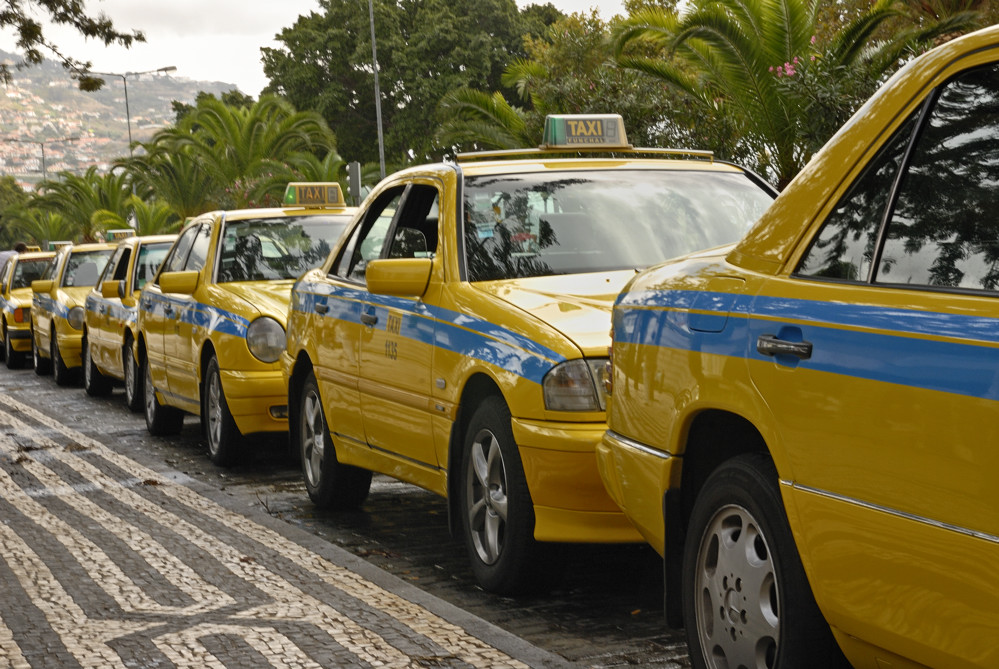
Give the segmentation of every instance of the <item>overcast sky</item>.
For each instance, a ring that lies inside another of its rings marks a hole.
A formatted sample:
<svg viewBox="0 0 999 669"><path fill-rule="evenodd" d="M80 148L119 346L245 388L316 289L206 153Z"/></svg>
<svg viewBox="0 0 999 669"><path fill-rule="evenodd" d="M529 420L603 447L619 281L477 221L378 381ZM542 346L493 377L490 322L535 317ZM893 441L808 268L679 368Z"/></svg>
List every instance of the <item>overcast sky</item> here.
<svg viewBox="0 0 999 669"><path fill-rule="evenodd" d="M316 0L87 0L88 12L105 12L121 31L136 29L144 31L147 42L127 49L85 41L72 31L50 27L47 36L67 54L81 60L91 60L94 71L121 73L146 71L175 65L174 76L206 81L219 81L234 84L244 93L256 97L267 83L260 60L260 47L274 45L273 37L282 29L291 26L299 16L319 9ZM565 13L587 12L596 7L604 20L624 12L622 0L548 0ZM0 32L0 49L14 52L14 40L10 32ZM533 0L517 0L519 6L531 5Z"/></svg>

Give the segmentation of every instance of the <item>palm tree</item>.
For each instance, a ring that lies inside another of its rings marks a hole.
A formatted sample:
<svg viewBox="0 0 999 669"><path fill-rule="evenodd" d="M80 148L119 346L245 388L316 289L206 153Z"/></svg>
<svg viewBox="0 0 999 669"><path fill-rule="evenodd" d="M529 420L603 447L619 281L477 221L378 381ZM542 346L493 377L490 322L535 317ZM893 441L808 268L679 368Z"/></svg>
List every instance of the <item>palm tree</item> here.
<svg viewBox="0 0 999 669"><path fill-rule="evenodd" d="M60 180L43 182L43 192L32 201L32 206L54 213L59 214L73 225L76 231L72 238L81 241L93 241L100 238L101 230L93 226L92 219L94 212L105 209L127 217L129 209L128 203L132 193L127 174L121 170L100 174L95 166L91 166L82 176L62 172Z"/></svg>
<svg viewBox="0 0 999 669"><path fill-rule="evenodd" d="M8 219L11 230L16 234L17 238L43 247L48 241L75 240L78 234L78 226L60 214L29 206L10 208L5 215Z"/></svg>
<svg viewBox="0 0 999 669"><path fill-rule="evenodd" d="M173 150L166 145L154 141L145 146L146 154L122 160L117 163L131 175L134 183L146 199L156 198L164 203L182 220L220 207L215 195L222 187L214 176L189 151Z"/></svg>
<svg viewBox="0 0 999 669"><path fill-rule="evenodd" d="M499 92L491 94L468 88L461 88L446 95L440 104L439 110L442 120L438 127L437 139L444 146L473 146L480 149L513 149L539 145L541 138L541 127L534 132L529 129L524 110L509 104Z"/></svg>
<svg viewBox="0 0 999 669"><path fill-rule="evenodd" d="M971 15L963 14L896 34L891 41L872 43L871 36L885 21L901 13L894 0L880 0L838 31L827 45L816 45L818 0L701 0L683 14L657 8L641 10L616 27L615 48L621 66L639 70L684 92L701 110L704 124L724 119L735 124L740 147L726 147L748 155L755 168L773 180L782 189L829 134L818 139L809 121L817 118L832 119L830 133L871 93L881 78L897 66L906 52L922 49L932 38L966 25ZM825 101L843 107L817 110L804 103L794 79L811 68L823 77L821 84L854 86L849 95L832 95Z"/></svg>
<svg viewBox="0 0 999 669"><path fill-rule="evenodd" d="M176 232L184 219L178 217L172 206L161 200L155 200L151 203L147 203L137 196L133 195L129 200L131 212L129 217L123 217L118 213L106 210L97 210L92 216L92 223L93 227L104 230L126 229L134 222L136 234L140 236L144 235L165 234Z"/></svg>

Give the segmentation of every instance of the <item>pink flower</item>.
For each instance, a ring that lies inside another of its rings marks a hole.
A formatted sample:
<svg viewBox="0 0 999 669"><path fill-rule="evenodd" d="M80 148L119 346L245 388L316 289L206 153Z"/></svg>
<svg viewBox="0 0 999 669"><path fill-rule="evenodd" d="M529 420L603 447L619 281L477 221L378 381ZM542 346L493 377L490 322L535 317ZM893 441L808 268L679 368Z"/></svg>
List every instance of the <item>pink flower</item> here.
<svg viewBox="0 0 999 669"><path fill-rule="evenodd" d="M810 43L814 45L816 41L816 37L814 34L811 38Z"/></svg>

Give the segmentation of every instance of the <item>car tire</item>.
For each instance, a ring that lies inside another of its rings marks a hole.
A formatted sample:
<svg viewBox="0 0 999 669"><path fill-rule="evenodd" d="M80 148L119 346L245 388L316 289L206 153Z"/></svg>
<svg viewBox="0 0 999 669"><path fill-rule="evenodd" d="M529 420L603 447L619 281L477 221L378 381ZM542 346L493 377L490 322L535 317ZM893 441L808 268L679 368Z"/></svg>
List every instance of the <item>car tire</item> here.
<svg viewBox="0 0 999 669"><path fill-rule="evenodd" d="M24 361L24 353L13 350L12 341L9 332L4 328L4 357L5 363L8 369L19 369L23 367Z"/></svg>
<svg viewBox="0 0 999 669"><path fill-rule="evenodd" d="M83 384L85 391L89 396L96 397L108 395L112 389L112 383L110 379L102 374L94 362L88 339L85 335L82 341L83 361L82 359L83 380Z"/></svg>
<svg viewBox="0 0 999 669"><path fill-rule="evenodd" d="M301 457L303 477L309 497L317 507L334 510L351 510L359 508L368 497L372 476L371 471L340 463L336 455L315 376L310 372L299 394L300 402L297 413L298 424L296 432L299 443L297 449Z"/></svg>
<svg viewBox="0 0 999 669"><path fill-rule="evenodd" d="M541 544L534 539L535 515L518 448L513 436L510 411L500 396L489 396L475 409L468 424L460 468L460 511L466 544L473 573L477 581L485 590L499 594L511 595L543 591L555 584L562 565L559 556L562 547L555 544Z"/></svg>
<svg viewBox="0 0 999 669"><path fill-rule="evenodd" d="M143 378L143 387L146 428L150 434L158 436L172 435L180 432L183 426L184 413L177 408L163 405L159 402L152 384L152 379L147 360L142 374Z"/></svg>
<svg viewBox="0 0 999 669"><path fill-rule="evenodd" d="M51 360L43 357L35 340L34 332L32 330L31 345L31 349L33 368L36 375L43 376L51 373Z"/></svg>
<svg viewBox="0 0 999 669"><path fill-rule="evenodd" d="M724 462L710 475L694 502L684 546L682 581L683 618L693 668L714 669L739 666L836 668L849 667L814 599L791 533L777 483L777 472L768 456L760 454L745 454Z"/></svg>
<svg viewBox="0 0 999 669"><path fill-rule="evenodd" d="M56 332L53 330L51 334L50 343L50 356L53 378L58 386L68 386L73 384L76 380L75 376L65 362L61 355Z"/></svg>
<svg viewBox="0 0 999 669"><path fill-rule="evenodd" d="M232 466L236 461L242 444L243 438L232 416L227 403L221 381L220 368L217 357L213 356L207 366L202 388L202 423L208 444L208 455L212 462L220 466Z"/></svg>
<svg viewBox="0 0 999 669"><path fill-rule="evenodd" d="M142 368L138 365L133 352L131 339L125 345L122 352L125 399L128 409L134 412L142 411L144 407L143 379L144 377Z"/></svg>

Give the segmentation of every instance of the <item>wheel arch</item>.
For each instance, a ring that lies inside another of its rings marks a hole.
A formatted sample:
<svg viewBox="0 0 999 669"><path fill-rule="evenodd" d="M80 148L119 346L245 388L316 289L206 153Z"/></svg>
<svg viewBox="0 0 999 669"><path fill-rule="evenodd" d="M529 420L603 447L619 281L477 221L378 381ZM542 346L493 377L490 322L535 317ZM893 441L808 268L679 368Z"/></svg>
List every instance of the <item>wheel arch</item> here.
<svg viewBox="0 0 999 669"><path fill-rule="evenodd" d="M497 382L486 373L477 372L467 379L462 389L454 422L452 424L448 450L447 479L448 519L449 530L452 536L459 536L461 532L461 522L458 508L459 500L458 488L461 478L459 473L462 462L463 443L469 420L482 400L491 396L499 396L506 400Z"/></svg>
<svg viewBox="0 0 999 669"><path fill-rule="evenodd" d="M665 584L664 605L668 625L678 629L682 627L681 588L683 548L690 516L695 501L711 473L724 462L739 455L757 453L773 459L763 434L752 422L735 412L717 409L705 409L693 416L686 428L682 444L682 464L679 487L672 485L667 489L662 501L664 525L664 580Z"/></svg>
<svg viewBox="0 0 999 669"><path fill-rule="evenodd" d="M288 381L288 411L289 443L292 450L298 452L296 447L299 443L299 413L302 384L309 373L313 371L313 363L307 352L303 350L298 353Z"/></svg>

